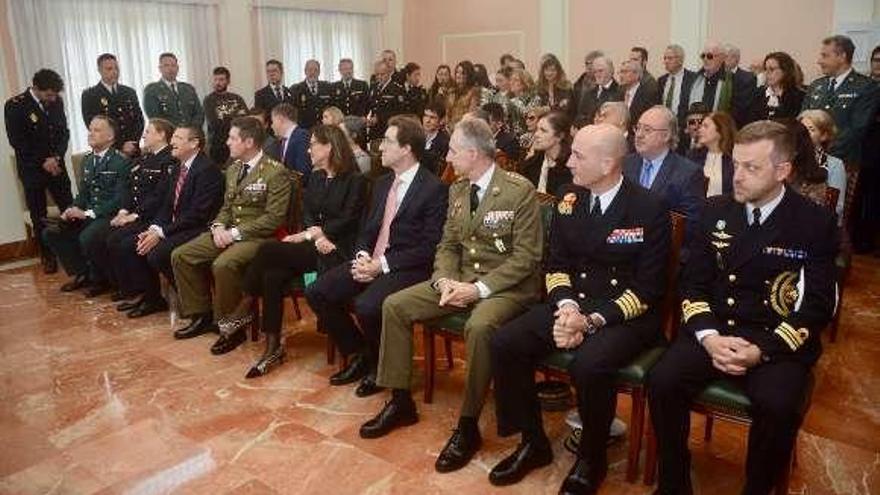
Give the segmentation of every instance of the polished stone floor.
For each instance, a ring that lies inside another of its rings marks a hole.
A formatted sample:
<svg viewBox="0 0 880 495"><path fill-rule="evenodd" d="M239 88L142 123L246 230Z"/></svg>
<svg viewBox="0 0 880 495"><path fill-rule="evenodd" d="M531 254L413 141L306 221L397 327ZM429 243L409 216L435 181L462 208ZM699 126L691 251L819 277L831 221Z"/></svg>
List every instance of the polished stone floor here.
<svg viewBox="0 0 880 495"><path fill-rule="evenodd" d="M384 396L358 400L350 387L328 387L327 378L335 369L326 362L325 337L314 332L314 318L290 319L285 332L289 362L263 379L244 380L244 372L261 351L261 343L248 343L226 356L214 357L208 351L212 336L177 342L170 335L174 322L165 314L134 321L119 316L107 298L86 301L81 294L60 294L63 275L44 276L34 266L17 266L0 275L0 494L172 493L301 494L470 493L555 493L573 458L561 446L566 430L563 413L546 413L548 429L554 441L556 462L513 487L497 490L487 483L487 472L515 443L515 439L499 439L494 431L493 404L489 404L481 421L485 442L477 459L460 472L440 475L433 470L434 459L454 425L463 375L460 359L452 371L438 370L436 398L432 405L419 404L422 422L378 440L359 439L357 427L381 407ZM799 441L799 466L793 474L792 494L880 494L880 261L876 258L858 258L846 296L839 342L828 345L819 366L813 404ZM716 495L737 494L742 482L745 428L717 422L712 442L702 442L703 419L695 417L692 443L696 492ZM622 442L610 448L613 467L601 494L647 494L652 488L624 481L626 443ZM620 417L628 417L629 400L620 398ZM421 371L414 389L421 394Z"/></svg>

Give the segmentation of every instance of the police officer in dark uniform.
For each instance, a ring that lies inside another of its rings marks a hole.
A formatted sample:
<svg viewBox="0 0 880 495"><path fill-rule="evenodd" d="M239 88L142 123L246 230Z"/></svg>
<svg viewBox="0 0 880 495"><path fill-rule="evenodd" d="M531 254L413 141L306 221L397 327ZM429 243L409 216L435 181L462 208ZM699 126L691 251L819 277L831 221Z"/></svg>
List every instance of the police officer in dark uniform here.
<svg viewBox="0 0 880 495"><path fill-rule="evenodd" d="M101 79L96 85L82 91L81 102L84 122L87 128L95 115L101 114L109 116L116 122L119 133L115 142L115 147L128 157L132 157L139 153L139 143L144 130L144 119L137 94L133 88L119 84L119 68L115 54L105 53L98 57L97 62L98 69Z"/></svg>
<svg viewBox="0 0 880 495"><path fill-rule="evenodd" d="M280 103L293 103L293 96L290 90L283 83L283 65L279 60L271 59L266 62L265 66L267 81L267 85L255 92L254 99L254 108L258 108L262 110L265 116L268 116L273 108Z"/></svg>
<svg viewBox="0 0 880 495"><path fill-rule="evenodd" d="M420 83L421 72L419 64L411 62L406 65L402 71L405 77L404 89L405 99L405 108L403 112L421 117L424 111L428 98L427 92Z"/></svg>
<svg viewBox="0 0 880 495"><path fill-rule="evenodd" d="M548 300L496 331L491 341L499 435L522 434L522 440L515 452L497 464L490 473L490 482L496 485L514 484L533 469L552 462L552 449L542 426L541 409L535 392L535 364L557 349L569 349L575 356L569 370L577 392L579 413L584 425L577 459L558 493L570 494L594 494L607 473L606 445L616 406L615 376L618 369L663 338L660 328L660 307L665 287L665 270L670 242L670 221L661 200L623 177L622 166L627 147L623 131L606 124L584 127L576 135L568 165L574 175L574 185L566 186L552 218L546 280Z"/></svg>
<svg viewBox="0 0 880 495"><path fill-rule="evenodd" d="M821 353L820 331L830 320L836 305L835 260L840 239L833 212L786 188L784 182L792 170L793 138L783 124L760 120L740 130L733 153L736 164L733 195L710 198L701 218L699 231L692 235L689 262L683 266L681 284L683 324L674 343L652 369L648 381L648 399L659 448L659 494L691 494L688 442L690 402L711 382L724 377L743 389L751 403L749 441L743 495L769 495L790 460L808 393L810 371Z"/></svg>
<svg viewBox="0 0 880 495"><path fill-rule="evenodd" d="M226 143L231 122L234 118L246 115L248 111L247 104L240 95L227 91L231 76L229 70L225 67L220 66L213 69L213 92L206 96L203 104L207 121L209 146L208 153L213 162L224 169L229 157L229 149Z"/></svg>
<svg viewBox="0 0 880 495"><path fill-rule="evenodd" d="M381 52L379 60L380 60L388 65L391 76L390 77L392 81L396 83L402 87L404 84L406 79L403 70L398 70L397 65L396 52L390 49L386 49ZM371 76L369 82L371 86L377 81L377 73L375 72Z"/></svg>
<svg viewBox="0 0 880 495"><path fill-rule="evenodd" d="M403 88L391 79L391 68L385 61L378 61L375 65L375 72L376 80L371 86L367 105L368 113L368 141L382 139L387 128L388 120L395 115L404 113L406 105L406 98Z"/></svg>
<svg viewBox="0 0 880 495"><path fill-rule="evenodd" d="M353 72L353 63L351 59L344 58L339 61L338 69L341 79L333 83L331 88L333 96L334 105L342 111L344 115L353 115L362 117L366 115L367 100L369 95L369 87L366 81L355 79Z"/></svg>
<svg viewBox="0 0 880 495"><path fill-rule="evenodd" d="M298 124L305 129L309 129L315 125L321 123L323 110L333 104L333 92L329 82L319 80L320 72L320 65L317 60L311 59L306 62L304 71L307 78L291 87L294 100L294 104L298 111L299 119Z"/></svg>
<svg viewBox="0 0 880 495"><path fill-rule="evenodd" d="M69 292L83 288L88 288L86 295L92 297L107 291L108 283L102 271L90 263L93 251L103 249L105 232L110 228L110 220L118 210L122 192L128 188L129 160L112 146L115 141L115 123L106 115L96 115L89 126L88 142L92 150L84 159L82 177L78 185L78 194L72 205L64 210L59 224L48 226L42 232L43 241L59 259L64 269L74 279L60 287L62 291Z"/></svg>
<svg viewBox="0 0 880 495"><path fill-rule="evenodd" d="M25 201L29 211L33 233L39 244L44 270L47 274L57 272L57 260L42 241L41 233L44 228L47 211L47 190L60 210L64 211L72 202L71 184L63 160L68 146L69 132L62 100L58 94L63 90L63 81L57 73L48 69L42 69L33 76L32 86L22 93L7 100L4 109L5 124L8 139L15 152L16 168L24 189Z"/></svg>

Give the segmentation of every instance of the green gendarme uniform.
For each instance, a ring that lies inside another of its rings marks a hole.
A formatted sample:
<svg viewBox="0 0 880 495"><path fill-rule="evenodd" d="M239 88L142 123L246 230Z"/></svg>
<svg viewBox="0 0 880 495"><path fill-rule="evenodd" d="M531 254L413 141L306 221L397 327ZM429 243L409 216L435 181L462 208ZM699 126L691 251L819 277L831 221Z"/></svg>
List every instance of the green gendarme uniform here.
<svg viewBox="0 0 880 495"><path fill-rule="evenodd" d="M226 183L224 203L212 224L237 229L239 236L235 243L221 250L216 247L211 232L205 232L172 252L172 265L179 294L182 316L189 317L210 312L212 308L211 291L208 274L212 273L214 284L213 315L217 319L228 314L234 309L241 297L241 277L262 242L273 238L275 232L285 219L290 198L291 184L288 170L279 162L264 154L243 179L238 181L244 164L238 160L226 170Z"/></svg>
<svg viewBox="0 0 880 495"><path fill-rule="evenodd" d="M122 193L129 188L129 162L127 158L111 147L102 157L90 152L84 159L82 178L78 185L78 193L72 204L86 212L87 219L61 223L47 228L42 233L44 242L56 255L67 273L72 276L85 275L90 271L93 279L98 279L99 273L94 270L89 270L88 254L97 248L96 243L105 241L105 232L110 228L109 222L119 209Z"/></svg>
<svg viewBox="0 0 880 495"><path fill-rule="evenodd" d="M468 356L464 400L460 415L475 418L479 416L491 377L489 346L492 332L517 315L538 299L540 288L539 267L543 247L542 226L537 199L533 185L526 178L495 166L488 186L473 216L470 207L471 182L465 177L450 186L447 217L442 238L437 248L432 279L389 296L383 304L382 319L383 324L377 383L384 387L408 389L411 381L413 344L412 323L433 319L458 312L471 311L463 332ZM439 295L434 285L443 278L456 281L483 284L490 295L465 310L450 306L439 307Z"/></svg>
<svg viewBox="0 0 880 495"><path fill-rule="evenodd" d="M176 126L191 125L202 127L204 120L204 110L194 87L188 83L176 81L171 83L161 80L147 85L144 90L144 109L148 118L164 118ZM172 83L176 87L176 92L171 88Z"/></svg>

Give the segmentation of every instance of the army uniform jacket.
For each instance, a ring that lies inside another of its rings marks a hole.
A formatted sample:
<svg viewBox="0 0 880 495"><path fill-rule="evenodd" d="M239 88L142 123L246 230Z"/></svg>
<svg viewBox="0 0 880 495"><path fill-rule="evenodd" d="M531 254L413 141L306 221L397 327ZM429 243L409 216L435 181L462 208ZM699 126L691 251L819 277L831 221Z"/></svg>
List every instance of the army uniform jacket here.
<svg viewBox="0 0 880 495"><path fill-rule="evenodd" d="M78 193L72 204L85 211L93 211L96 218L108 217L116 214L119 209L124 191L129 188L129 162L126 157L111 147L100 160L94 153L90 153L84 158L82 179L78 185Z"/></svg>
<svg viewBox="0 0 880 495"><path fill-rule="evenodd" d="M561 187L561 198L551 220L549 253L546 265L545 281L549 303L555 306L565 300L576 302L584 314L600 313L608 326L637 319L645 314L654 317L643 321L656 327L659 308L665 294L667 261L670 245L670 218L660 198L624 178L620 188L602 215L591 215L591 202L595 201L589 190L571 184Z"/></svg>
<svg viewBox="0 0 880 495"><path fill-rule="evenodd" d="M368 101L368 113L372 113L377 118L377 124L369 126L368 139L381 139L386 131L388 122L390 118L405 111L406 103L406 97L404 93L403 87L392 80L387 82L383 87L376 83L371 86Z"/></svg>
<svg viewBox="0 0 880 495"><path fill-rule="evenodd" d="M118 134L114 145L120 149L125 142L139 143L143 134L145 122L137 94L133 88L120 84L116 84L116 91L113 95L100 81L99 83L83 91L81 97L81 103L84 123L87 129L95 115L105 115L113 119L118 127Z"/></svg>
<svg viewBox="0 0 880 495"><path fill-rule="evenodd" d="M247 104L240 95L227 91L223 93L213 92L205 97L203 105L207 122L209 147L213 150L224 147L227 139L232 120L237 117L246 115L248 110Z"/></svg>
<svg viewBox="0 0 880 495"><path fill-rule="evenodd" d="M443 278L470 283L480 282L488 288L492 296L507 297L526 304L536 301L540 290L539 268L543 247L543 233L537 199L533 185L523 177L494 165L494 172L488 187L474 214L470 214L470 181L466 178L459 179L450 186L447 215L442 236L435 255L432 284Z"/></svg>
<svg viewBox="0 0 880 495"><path fill-rule="evenodd" d="M291 184L287 169L277 161L264 154L256 166L256 170L252 170L238 183L238 178L244 164L238 160L227 169L224 202L212 225L220 224L228 228L237 228L241 236L241 240L258 240L270 238L285 221L290 199Z"/></svg>
<svg viewBox="0 0 880 495"><path fill-rule="evenodd" d="M309 129L316 125L320 125L322 120L322 113L325 108L333 105L333 95L330 83L325 81L317 81L315 94L310 89L305 80L291 87L295 105L298 111L298 125L304 128Z"/></svg>
<svg viewBox="0 0 880 495"><path fill-rule="evenodd" d="M832 212L791 190L786 190L781 201L758 229L749 227L745 206L728 195L711 197L700 223L702 229L692 236L691 259L683 268L681 284L683 325L682 331L691 334L704 330L715 330L724 335L740 336L759 346L765 359L792 359L813 363L821 353L820 331L831 320L836 304L836 272L834 262L839 247L839 232Z"/></svg>
<svg viewBox="0 0 880 495"><path fill-rule="evenodd" d="M171 155L171 146L167 145L156 154L150 153L142 155L133 161L128 177L129 187L123 190L120 202L120 209L137 214L140 220L149 221L153 219L157 213L162 200L169 185L167 179L178 161Z"/></svg>
<svg viewBox="0 0 880 495"><path fill-rule="evenodd" d="M815 80L808 89L803 105L805 109L823 109L832 115L839 132L832 145L831 154L849 163L861 163L863 140L877 112L880 101L880 87L872 79L853 70L832 93L830 86L832 78L827 76Z"/></svg>
<svg viewBox="0 0 880 495"><path fill-rule="evenodd" d="M147 85L144 91L144 108L146 115L150 118L160 117L170 121L176 126L189 125L202 126L204 122L204 111L194 87L188 83L176 81L177 95L172 91L168 84L161 80Z"/></svg>
<svg viewBox="0 0 880 495"><path fill-rule="evenodd" d="M333 105L340 109L344 115L354 115L364 117L367 111L367 102L369 94L369 87L366 81L355 79L351 79L348 89L342 80L332 83Z"/></svg>
<svg viewBox="0 0 880 495"><path fill-rule="evenodd" d="M60 97L53 103L46 106L44 111L30 93L30 89L6 101L4 110L6 130L8 139L15 152L16 164L19 176L25 184L33 182L41 183L44 175L49 175L42 168L43 162L50 157L57 157L63 169L63 159L68 147L69 133L63 102Z"/></svg>

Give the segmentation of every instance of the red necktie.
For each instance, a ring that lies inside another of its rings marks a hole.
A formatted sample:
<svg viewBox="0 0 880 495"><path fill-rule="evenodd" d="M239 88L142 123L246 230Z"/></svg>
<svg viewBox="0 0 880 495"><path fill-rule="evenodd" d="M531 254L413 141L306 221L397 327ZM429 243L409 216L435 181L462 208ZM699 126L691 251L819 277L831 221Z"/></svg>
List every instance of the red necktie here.
<svg viewBox="0 0 880 495"><path fill-rule="evenodd" d="M397 212L397 192L401 182L400 178L396 178L390 189L386 199L383 221L372 255L374 259L379 258L383 255L388 246L390 231L390 226Z"/></svg>
<svg viewBox="0 0 880 495"><path fill-rule="evenodd" d="M188 167L181 165L179 175L175 187L175 193L173 205L173 216L176 220L177 208L178 204L183 185L188 174Z"/></svg>

